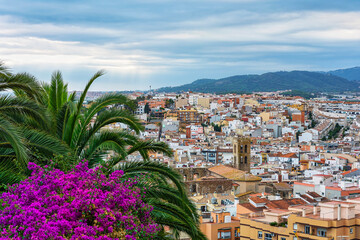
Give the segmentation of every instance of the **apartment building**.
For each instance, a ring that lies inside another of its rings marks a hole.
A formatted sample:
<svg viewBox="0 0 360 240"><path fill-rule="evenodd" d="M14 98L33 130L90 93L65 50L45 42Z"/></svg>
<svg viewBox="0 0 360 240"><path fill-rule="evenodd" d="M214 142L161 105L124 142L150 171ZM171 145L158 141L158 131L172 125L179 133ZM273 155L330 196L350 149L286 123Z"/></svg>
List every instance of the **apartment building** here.
<svg viewBox="0 0 360 240"><path fill-rule="evenodd" d="M348 240L360 238L360 221L359 217L360 199L354 199L344 202L338 201L320 202L317 206L305 205L292 206L287 209L265 209L261 212L253 215L245 214L240 217L240 239L289 240L311 239L318 240L329 240L346 239Z"/></svg>
<svg viewBox="0 0 360 240"><path fill-rule="evenodd" d="M199 123L199 125L202 121L202 118L200 114L195 110L179 110L178 112L178 116L180 123Z"/></svg>

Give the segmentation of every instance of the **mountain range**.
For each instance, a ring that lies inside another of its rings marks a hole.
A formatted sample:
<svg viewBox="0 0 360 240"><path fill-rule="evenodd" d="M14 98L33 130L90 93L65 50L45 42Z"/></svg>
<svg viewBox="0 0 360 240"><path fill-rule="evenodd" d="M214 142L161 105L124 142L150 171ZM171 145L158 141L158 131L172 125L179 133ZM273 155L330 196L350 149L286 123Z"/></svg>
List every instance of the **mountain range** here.
<svg viewBox="0 0 360 240"><path fill-rule="evenodd" d="M159 92L178 92L187 91L213 93L252 92L264 92L284 90L295 90L305 92L333 92L356 91L360 91L360 67L353 67L355 68L342 69L326 72L300 71L288 71L270 72L262 74L243 75L239 75L218 79L200 79L188 84L172 87L166 87L158 89Z"/></svg>

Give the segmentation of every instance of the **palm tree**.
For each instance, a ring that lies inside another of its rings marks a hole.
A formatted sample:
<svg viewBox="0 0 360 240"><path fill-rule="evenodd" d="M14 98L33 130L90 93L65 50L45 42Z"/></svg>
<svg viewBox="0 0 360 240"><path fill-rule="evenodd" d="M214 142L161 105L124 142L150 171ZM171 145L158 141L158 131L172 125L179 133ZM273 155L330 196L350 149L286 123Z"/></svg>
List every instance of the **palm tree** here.
<svg viewBox="0 0 360 240"><path fill-rule="evenodd" d="M198 228L199 218L196 209L187 197L184 185L179 174L163 164L150 161L149 152L162 152L166 155L172 156L172 150L164 142L145 141L141 140L136 136L144 129L137 118L128 109L134 109L135 104L125 96L117 93L106 94L94 100L88 108L84 107L85 98L90 87L95 80L105 73L99 70L88 82L78 101L75 101L75 93L69 94L60 72L55 72L52 76L50 85L44 84L44 94L39 103L49 110L51 117L51 133L64 142L70 147L78 159L87 159L91 167L103 164L108 173L118 169L124 170L125 177L139 176L139 174L145 174L144 178L139 181L138 185L147 188L145 197L147 201L154 209L152 213L153 217L158 224L170 227L173 231L173 237L178 238L180 232L185 232L194 239L206 239ZM138 152L142 157L144 161L127 162L127 156ZM115 130L109 129L110 124L121 123L127 126L127 129ZM115 156L108 161L103 161L104 157L110 150L115 152ZM121 106L110 108L108 106Z"/></svg>
<svg viewBox="0 0 360 240"><path fill-rule="evenodd" d="M28 160L34 156L33 152L36 151L46 156L50 156L55 153L59 154L68 152L68 148L55 138L49 135L45 132L42 132L31 127L31 122L37 122L37 125L47 125L47 119L45 109L34 102L41 97L40 93L41 87L31 75L25 73L17 74L11 74L4 64L0 62L0 91L2 94L0 97L0 183L5 184L17 182L26 176ZM12 93L6 91L11 91L19 96L14 96Z"/></svg>

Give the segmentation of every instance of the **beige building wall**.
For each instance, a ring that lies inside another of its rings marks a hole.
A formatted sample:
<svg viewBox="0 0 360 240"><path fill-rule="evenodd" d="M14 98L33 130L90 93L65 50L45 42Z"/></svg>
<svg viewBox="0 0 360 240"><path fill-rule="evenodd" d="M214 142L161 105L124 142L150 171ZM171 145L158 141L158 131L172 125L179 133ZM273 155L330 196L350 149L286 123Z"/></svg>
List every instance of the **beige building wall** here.
<svg viewBox="0 0 360 240"><path fill-rule="evenodd" d="M245 101L245 105L254 106L259 106L260 105L259 102L253 99L246 99Z"/></svg>
<svg viewBox="0 0 360 240"><path fill-rule="evenodd" d="M270 113L268 112L263 112L258 115L262 118L263 123L264 122L265 122L269 121L270 117Z"/></svg>
<svg viewBox="0 0 360 240"><path fill-rule="evenodd" d="M179 98L181 99L177 99L176 104L175 102L176 108L178 108L183 107L188 105L189 103L188 99Z"/></svg>
<svg viewBox="0 0 360 240"><path fill-rule="evenodd" d="M210 106L210 98L198 98L198 105L203 107L205 108L209 108Z"/></svg>

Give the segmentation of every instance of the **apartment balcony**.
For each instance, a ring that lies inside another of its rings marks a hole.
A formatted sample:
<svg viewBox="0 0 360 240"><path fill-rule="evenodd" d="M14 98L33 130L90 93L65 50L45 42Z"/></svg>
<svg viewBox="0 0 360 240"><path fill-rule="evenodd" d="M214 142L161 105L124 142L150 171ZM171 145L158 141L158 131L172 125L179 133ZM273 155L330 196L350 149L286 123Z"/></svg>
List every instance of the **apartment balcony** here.
<svg viewBox="0 0 360 240"><path fill-rule="evenodd" d="M303 239L321 240L330 240L334 238L331 237L325 237L319 236L315 234L309 234L302 232L297 232L298 238Z"/></svg>

